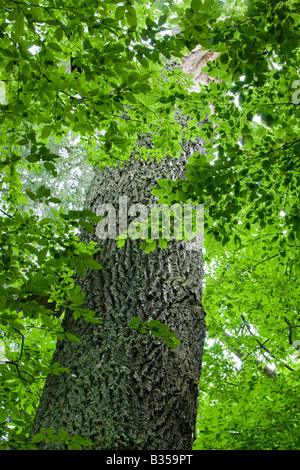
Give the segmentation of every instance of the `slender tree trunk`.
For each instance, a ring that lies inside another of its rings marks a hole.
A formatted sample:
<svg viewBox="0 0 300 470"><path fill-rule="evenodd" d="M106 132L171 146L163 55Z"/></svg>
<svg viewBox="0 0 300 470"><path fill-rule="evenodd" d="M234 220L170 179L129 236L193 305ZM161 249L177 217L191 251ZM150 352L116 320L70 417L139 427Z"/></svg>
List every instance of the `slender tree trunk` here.
<svg viewBox="0 0 300 470"><path fill-rule="evenodd" d="M203 268L202 254L200 250L187 251L185 242L175 241L165 250L158 249L148 254L139 248L141 241L128 239L124 247L118 248L116 241L109 239L99 241L95 235L82 231L82 239L87 241L93 238L102 245L97 260L103 267L102 271L89 270L84 280L77 279L86 295L87 306L95 311L102 324L96 324L74 319L71 312L66 312L63 327L80 338L81 344L69 341L58 341L53 360L68 368L72 374L50 375L47 379L32 431L33 436L42 428L52 427L57 433L61 427L71 435L77 434L96 443L93 449L125 449L174 450L191 449L193 441L197 407L198 386L205 333L205 315L201 304ZM109 168L97 174L87 197L86 207L96 212L99 204L110 203L117 208L120 196L128 196L128 207L134 203L148 204L154 201L150 190L158 179L182 177L186 155L181 159L165 159L162 163L134 160L120 168ZM164 342L132 330L127 324L134 315L145 321L155 319L165 323L177 334L181 344L174 350L166 346ZM61 448L60 444L44 444L40 448Z"/></svg>

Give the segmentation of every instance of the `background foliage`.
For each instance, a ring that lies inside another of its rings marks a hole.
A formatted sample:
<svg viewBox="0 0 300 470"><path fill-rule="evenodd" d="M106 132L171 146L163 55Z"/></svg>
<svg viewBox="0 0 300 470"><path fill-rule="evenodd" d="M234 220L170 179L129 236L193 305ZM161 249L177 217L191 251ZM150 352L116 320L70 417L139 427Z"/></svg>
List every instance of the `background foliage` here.
<svg viewBox="0 0 300 470"><path fill-rule="evenodd" d="M199 407L194 449L299 449L299 357L295 348L299 340L299 247L300 241L299 178L299 3L295 0L237 1L196 0L148 2L144 0L75 2L71 0L45 0L38 2L7 0L0 5L1 104L0 109L1 186L0 329L2 347L0 369L0 416L2 448L30 449L35 445L27 439L46 375L68 372L55 363L50 365L56 339L79 341L61 327L61 311L67 306L88 321L96 321L92 312L84 308L84 296L73 280L74 270L83 277L88 269L101 269L92 257L97 247L82 245L77 236L80 226L92 231L99 218L82 209L85 189L92 179L93 168L125 162L133 153L139 158L179 157L182 139L203 138L206 144L207 155L194 154L188 161L186 179L159 185L153 191L164 202L200 203L205 205L205 259L207 267L203 302L207 312L208 338L200 384ZM192 80L177 69L165 70L165 60L175 57L178 61L197 46L219 52L219 59L205 68L211 77L218 77L196 93L188 90ZM77 436L55 435L50 430L35 439L61 439L69 449L89 446ZM151 132L153 149L139 146L139 135ZM176 119L178 111L189 117L186 129L182 129ZM197 124L206 118L207 122L200 128ZM169 33L177 25L177 35Z"/></svg>

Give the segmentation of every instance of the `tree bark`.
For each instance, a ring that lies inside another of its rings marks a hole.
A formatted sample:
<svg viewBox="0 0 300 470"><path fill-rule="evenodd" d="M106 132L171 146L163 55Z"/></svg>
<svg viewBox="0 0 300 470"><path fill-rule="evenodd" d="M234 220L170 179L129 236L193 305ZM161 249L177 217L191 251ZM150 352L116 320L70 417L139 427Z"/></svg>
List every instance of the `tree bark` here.
<svg viewBox="0 0 300 470"><path fill-rule="evenodd" d="M205 333L205 315L201 302L202 293L203 263L201 250L188 251L184 241L173 241L169 247L163 250L159 248L148 254L139 248L141 241L128 239L124 247L118 248L115 239L100 240L93 234L83 231L81 235L82 240L88 241L92 238L100 244L101 250L96 259L103 267L102 271L88 270L85 279L76 279L86 294L86 306L96 312L102 324L88 323L80 319L74 320L71 312L66 312L63 327L80 338L81 344L69 341L58 341L53 360L68 368L72 374L50 375L47 379L32 430L32 436L42 428L52 427L57 433L61 427L72 436L77 434L94 442L94 449L118 450L122 449L175 450L191 449L194 437L197 406L198 386ZM86 207L96 212L99 204L109 203L118 208L119 196L128 196L128 206L134 203L148 204L155 202L150 190L157 180L163 178L175 179L183 176L187 153L180 159L165 158L162 163L134 160L120 168L111 167L98 172L87 196ZM145 321L156 319L167 324L178 336L181 343L174 351L150 334L144 335L129 327L128 323L134 315ZM41 444L40 449L59 449L64 447L58 443ZM198 143L197 151L203 151L202 145Z"/></svg>

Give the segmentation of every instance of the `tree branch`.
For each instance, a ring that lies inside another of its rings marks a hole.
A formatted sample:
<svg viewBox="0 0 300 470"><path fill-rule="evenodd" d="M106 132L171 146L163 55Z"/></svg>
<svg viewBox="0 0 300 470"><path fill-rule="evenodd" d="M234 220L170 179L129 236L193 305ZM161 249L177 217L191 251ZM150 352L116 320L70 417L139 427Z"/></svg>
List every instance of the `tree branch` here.
<svg viewBox="0 0 300 470"><path fill-rule="evenodd" d="M264 363L260 360L256 359L255 364L261 369L264 374L276 381L277 379L276 373L269 367L263 364ZM232 351L234 355L236 355L241 361L245 360L245 354L242 349L243 348L234 348ZM223 336L226 338L231 338L231 337L228 333L224 332L223 331Z"/></svg>

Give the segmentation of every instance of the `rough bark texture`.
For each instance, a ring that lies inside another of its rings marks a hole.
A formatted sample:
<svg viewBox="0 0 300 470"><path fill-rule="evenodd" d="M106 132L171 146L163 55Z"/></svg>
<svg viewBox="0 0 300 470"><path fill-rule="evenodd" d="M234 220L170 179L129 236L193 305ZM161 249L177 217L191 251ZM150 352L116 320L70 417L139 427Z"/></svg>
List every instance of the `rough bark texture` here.
<svg viewBox="0 0 300 470"><path fill-rule="evenodd" d="M53 360L70 369L72 375L48 376L32 431L36 433L42 428L52 427L56 431L63 427L70 435L79 434L95 443L94 449L134 449L165 450L192 449L197 407L198 385L205 332L205 315L201 304L203 268L202 251L188 251L184 242L173 242L169 248L146 254L139 249L140 241L128 240L123 248L117 248L115 240L100 240L84 231L81 238L86 241L93 238L101 244L101 250L97 259L104 268L100 271L89 270L84 280L78 279L87 298L87 306L95 311L103 324L95 324L73 319L72 313L66 313L63 327L80 338L80 344L69 341L58 342ZM120 168L110 168L98 173L88 194L86 207L95 211L100 203L112 203L117 209L120 196L128 196L128 204L155 202L150 189L158 179L182 177L186 155L181 160L167 159L160 163L134 160ZM138 316L143 320L156 319L165 323L178 334L181 344L176 350L169 349L161 340L134 331L127 325L133 316ZM60 449L59 445L45 444L41 448Z"/></svg>

